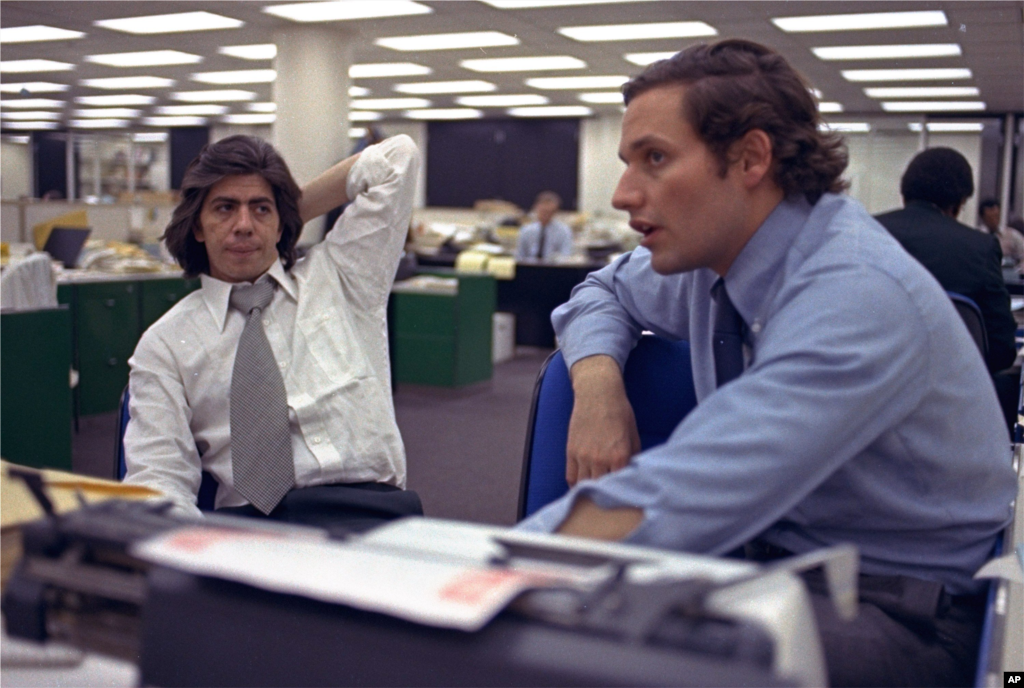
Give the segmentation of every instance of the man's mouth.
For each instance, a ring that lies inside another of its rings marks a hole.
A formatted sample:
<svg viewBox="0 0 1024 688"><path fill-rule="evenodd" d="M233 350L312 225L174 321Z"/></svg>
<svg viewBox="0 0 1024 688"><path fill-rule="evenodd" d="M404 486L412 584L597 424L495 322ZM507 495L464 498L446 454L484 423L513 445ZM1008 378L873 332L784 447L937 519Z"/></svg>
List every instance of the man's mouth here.
<svg viewBox="0 0 1024 688"><path fill-rule="evenodd" d="M646 238L659 228L657 226L640 220L631 220L629 224L632 229L642 234Z"/></svg>

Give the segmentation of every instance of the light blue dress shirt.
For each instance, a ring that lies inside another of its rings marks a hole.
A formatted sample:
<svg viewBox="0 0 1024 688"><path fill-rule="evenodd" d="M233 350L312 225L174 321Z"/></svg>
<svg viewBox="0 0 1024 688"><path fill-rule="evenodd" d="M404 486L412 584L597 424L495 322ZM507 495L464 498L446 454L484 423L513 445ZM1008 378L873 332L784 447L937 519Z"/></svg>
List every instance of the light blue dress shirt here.
<svg viewBox="0 0 1024 688"><path fill-rule="evenodd" d="M520 230L516 248L516 259L547 259L557 256L567 256L573 254L573 239L572 230L565 224L553 218L545 228L545 238L543 256L539 256L540 245L541 225L536 221L523 226Z"/></svg>
<svg viewBox="0 0 1024 688"><path fill-rule="evenodd" d="M584 494L602 508L633 506L644 510L644 520L626 541L685 551L723 554L757 537L797 553L848 541L859 547L864 573L911 576L939 581L954 595L979 589L970 577L990 555L996 534L1009 522L1016 481L1010 463L1010 449L996 395L978 350L941 287L855 200L828 193L813 206L798 197L781 202L752 237L725 276L726 290L750 329L750 360L742 376L716 390L711 343L713 317L709 292L718 275L707 269L663 277L651 270L650 253L641 247L588 278L552 317L568 366L589 355L610 354L622 365L643 329L668 338L689 340L698 404L664 445L639 454L622 471L577 485L570 493L520 524L526 530L553 531L562 523L576 497Z"/></svg>

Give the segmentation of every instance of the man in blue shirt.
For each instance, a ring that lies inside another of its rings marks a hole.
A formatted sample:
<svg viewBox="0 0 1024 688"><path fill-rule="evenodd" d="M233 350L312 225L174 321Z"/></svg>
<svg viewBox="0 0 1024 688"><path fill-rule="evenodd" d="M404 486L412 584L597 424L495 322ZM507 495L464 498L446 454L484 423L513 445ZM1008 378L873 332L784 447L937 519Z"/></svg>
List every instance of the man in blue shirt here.
<svg viewBox="0 0 1024 688"><path fill-rule="evenodd" d="M744 40L692 47L650 67L624 87L626 106L619 153L626 165L612 204L630 214L630 226L644 235L640 248L590 276L552 316L571 374L576 401L570 426L567 477L574 490L528 519L520 527L722 555L746 544L763 559L849 542L861 552L861 604L857 621L839 622L823 594L812 595L833 685L940 685L969 682L982 607L972 575L990 554L996 535L1008 523L1015 482L996 397L974 344L941 287L857 202L839 194L847 158L839 137L819 131L820 116L804 82L777 52ZM690 342L698 404L663 446L641 453L620 370L642 330Z"/></svg>
<svg viewBox="0 0 1024 688"><path fill-rule="evenodd" d="M516 260L547 260L554 257L571 255L573 251L573 237L571 228L553 217L561 205L561 198L554 191L544 191L537 195L532 211L536 221L522 226L517 240L516 253Z"/></svg>

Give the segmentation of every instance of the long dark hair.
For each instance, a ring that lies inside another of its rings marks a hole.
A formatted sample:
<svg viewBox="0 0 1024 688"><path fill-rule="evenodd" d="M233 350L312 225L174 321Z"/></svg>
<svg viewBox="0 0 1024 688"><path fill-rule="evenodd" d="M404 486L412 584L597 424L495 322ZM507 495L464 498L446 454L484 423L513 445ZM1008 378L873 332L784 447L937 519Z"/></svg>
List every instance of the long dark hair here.
<svg viewBox="0 0 1024 688"><path fill-rule="evenodd" d="M772 140L772 153L776 162L775 181L787 194L802 193L813 204L826 192L839 192L848 186L840 177L849 162L846 148L839 134L820 131L821 118L807 84L781 55L769 48L747 40L729 39L711 45L701 44L690 47L667 59L655 62L622 87L626 104L642 93L660 86L679 84L688 86L682 105L683 116L720 161L720 173L724 178L729 163L728 153L732 145L752 129L763 130Z"/></svg>
<svg viewBox="0 0 1024 688"><path fill-rule="evenodd" d="M285 269L290 269L296 260L296 244L303 225L297 208L301 192L282 157L269 143L256 137L244 135L234 135L205 146L187 168L182 181L182 197L162 237L171 253L189 277L209 272L209 262L205 247L194 238L194 231L199 225L202 207L210 188L228 176L260 174L273 189L281 227L281 237L277 244L277 249Z"/></svg>

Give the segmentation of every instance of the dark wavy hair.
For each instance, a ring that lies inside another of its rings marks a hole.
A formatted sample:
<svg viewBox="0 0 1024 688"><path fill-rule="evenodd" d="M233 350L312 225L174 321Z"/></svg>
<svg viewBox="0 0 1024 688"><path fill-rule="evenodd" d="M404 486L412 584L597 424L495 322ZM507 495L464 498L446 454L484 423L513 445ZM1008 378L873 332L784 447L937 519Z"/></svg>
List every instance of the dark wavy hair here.
<svg viewBox="0 0 1024 688"><path fill-rule="evenodd" d="M775 164L774 179L787 195L801 192L813 204L826 192L840 192L848 185L840 178L848 163L847 148L838 134L821 130L821 118L807 83L780 54L769 48L747 40L727 39L711 45L700 44L689 47L670 58L653 63L623 86L625 104L648 90L667 85L687 85L682 104L683 116L720 161L720 175L724 178L730 161L728 155L733 144L755 128L770 136Z"/></svg>
<svg viewBox="0 0 1024 688"><path fill-rule="evenodd" d="M181 199L162 237L171 253L189 277L209 272L209 262L206 248L194 238L194 230L199 227L201 210L209 189L227 176L258 174L266 180L273 190L281 227L281 237L277 245L277 250L286 270L291 268L296 259L296 244L303 226L298 209L301 192L281 155L267 142L256 137L244 135L234 135L205 146L186 169L182 182Z"/></svg>
<svg viewBox="0 0 1024 688"><path fill-rule="evenodd" d="M963 155L951 148L937 147L922 151L913 158L901 178L900 190L905 203L913 201L923 201L934 204L941 210L948 212L957 211L966 199L974 193L974 185L972 171L969 163Z"/></svg>

